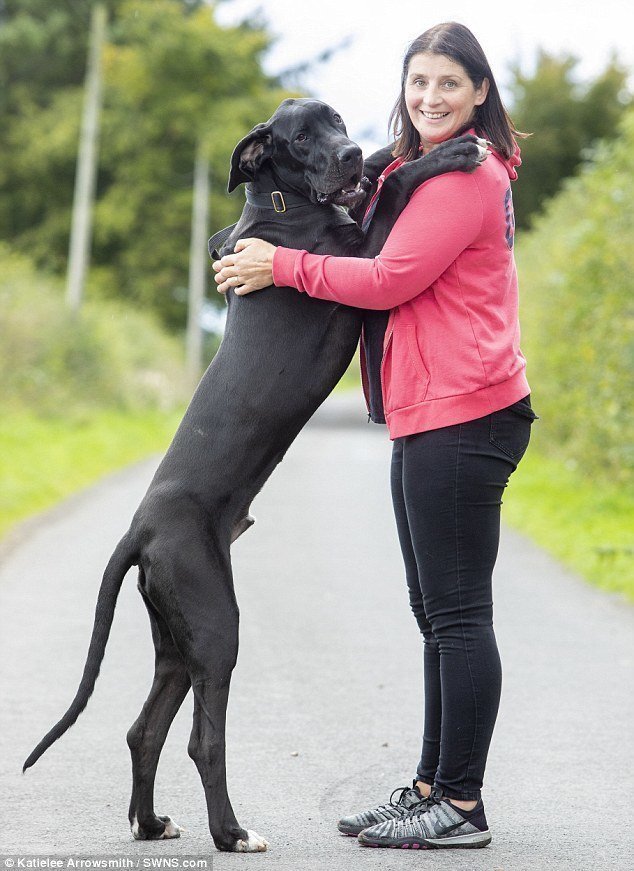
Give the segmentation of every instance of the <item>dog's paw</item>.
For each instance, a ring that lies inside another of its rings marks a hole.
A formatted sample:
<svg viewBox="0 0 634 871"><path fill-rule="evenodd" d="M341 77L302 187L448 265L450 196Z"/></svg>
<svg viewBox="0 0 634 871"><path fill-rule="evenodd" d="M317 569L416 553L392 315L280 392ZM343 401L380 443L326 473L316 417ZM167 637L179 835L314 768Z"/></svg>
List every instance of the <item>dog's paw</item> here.
<svg viewBox="0 0 634 871"><path fill-rule="evenodd" d="M269 843L255 832L247 829L248 840L238 840L234 848L234 852L262 852L267 850Z"/></svg>
<svg viewBox="0 0 634 871"><path fill-rule="evenodd" d="M181 831L185 831L179 825L168 816L159 816L158 819L165 824L164 831L156 834L149 832L141 828L135 815L131 828L132 835L135 840L158 840L180 838Z"/></svg>
<svg viewBox="0 0 634 871"><path fill-rule="evenodd" d="M168 839L179 838L181 833L184 829L180 826L168 816L160 816L159 819L165 823L165 829L160 839Z"/></svg>
<svg viewBox="0 0 634 871"><path fill-rule="evenodd" d="M421 159L431 161L428 165L434 167L433 175L453 171L472 172L487 159L489 151L487 141L471 134L466 134L456 139L451 139L439 144L426 156Z"/></svg>
<svg viewBox="0 0 634 871"><path fill-rule="evenodd" d="M476 145L478 149L478 163L481 164L487 159L488 155L488 148L491 143L481 138L477 137L476 140Z"/></svg>

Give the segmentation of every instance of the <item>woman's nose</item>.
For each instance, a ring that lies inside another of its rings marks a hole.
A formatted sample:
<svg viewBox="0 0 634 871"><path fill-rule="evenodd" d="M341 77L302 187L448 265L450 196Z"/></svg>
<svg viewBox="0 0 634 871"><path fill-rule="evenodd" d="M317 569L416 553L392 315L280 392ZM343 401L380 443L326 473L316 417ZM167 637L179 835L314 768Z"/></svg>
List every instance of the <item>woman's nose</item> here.
<svg viewBox="0 0 634 871"><path fill-rule="evenodd" d="M430 106L438 105L441 101L441 97L440 93L437 88L429 85L424 94L424 104Z"/></svg>

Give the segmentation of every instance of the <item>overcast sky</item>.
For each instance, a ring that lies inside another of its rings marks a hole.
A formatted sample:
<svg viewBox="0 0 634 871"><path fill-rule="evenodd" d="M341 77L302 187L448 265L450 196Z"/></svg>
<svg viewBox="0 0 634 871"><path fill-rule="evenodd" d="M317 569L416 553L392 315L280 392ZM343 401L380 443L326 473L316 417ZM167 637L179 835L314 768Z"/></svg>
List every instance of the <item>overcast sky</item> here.
<svg viewBox="0 0 634 871"><path fill-rule="evenodd" d="M616 51L620 60L634 71L634 2L630 0L600 0L584 4L578 0L528 0L524 3L510 3L499 0L456 0L432 3L420 0L273 0L226 0L217 7L216 17L222 24L232 24L257 9L261 10L270 30L278 39L267 60L268 70L277 72L316 55L350 36L352 43L305 81L315 96L333 105L344 117L349 133L366 151L387 142L387 119L398 92L402 57L409 42L430 27L442 21L455 20L469 26L483 46L502 91L509 80L508 66L518 61L524 71L531 71L538 46L554 53L570 52L579 58L578 74L581 79L599 73L608 62L611 51Z"/></svg>

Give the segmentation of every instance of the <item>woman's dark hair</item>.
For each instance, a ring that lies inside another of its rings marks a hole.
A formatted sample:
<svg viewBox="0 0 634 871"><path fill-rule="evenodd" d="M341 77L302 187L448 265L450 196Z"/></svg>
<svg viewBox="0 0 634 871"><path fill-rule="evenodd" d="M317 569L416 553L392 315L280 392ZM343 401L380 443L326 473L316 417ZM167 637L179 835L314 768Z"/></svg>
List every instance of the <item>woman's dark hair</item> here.
<svg viewBox="0 0 634 871"><path fill-rule="evenodd" d="M406 160L413 160L418 154L420 143L419 135L409 116L404 95L410 61L416 54L427 53L444 56L463 67L476 89L480 87L485 77L489 82L489 91L483 104L475 107L475 115L468 127L474 127L478 135L490 141L497 152L507 159L513 154L515 147L515 138L527 135L516 131L502 101L488 61L478 41L468 28L456 22L446 22L429 29L410 44L404 57L401 80L401 92L390 116L389 124L397 141L393 153L395 157L402 157Z"/></svg>

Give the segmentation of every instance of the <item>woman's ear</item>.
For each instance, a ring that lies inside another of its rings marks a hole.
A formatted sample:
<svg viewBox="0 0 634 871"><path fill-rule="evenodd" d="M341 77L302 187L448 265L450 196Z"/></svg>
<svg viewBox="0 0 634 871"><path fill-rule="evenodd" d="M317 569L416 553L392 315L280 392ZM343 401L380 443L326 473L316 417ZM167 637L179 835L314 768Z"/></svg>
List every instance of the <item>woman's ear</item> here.
<svg viewBox="0 0 634 871"><path fill-rule="evenodd" d="M238 143L232 155L230 172L227 191L231 193L239 184L253 180L255 175L262 164L272 153L272 137L269 124L259 124L245 137Z"/></svg>
<svg viewBox="0 0 634 871"><path fill-rule="evenodd" d="M476 94L475 105L479 106L485 102L488 95L490 84L489 79L485 77L482 81L481 85L476 89Z"/></svg>

